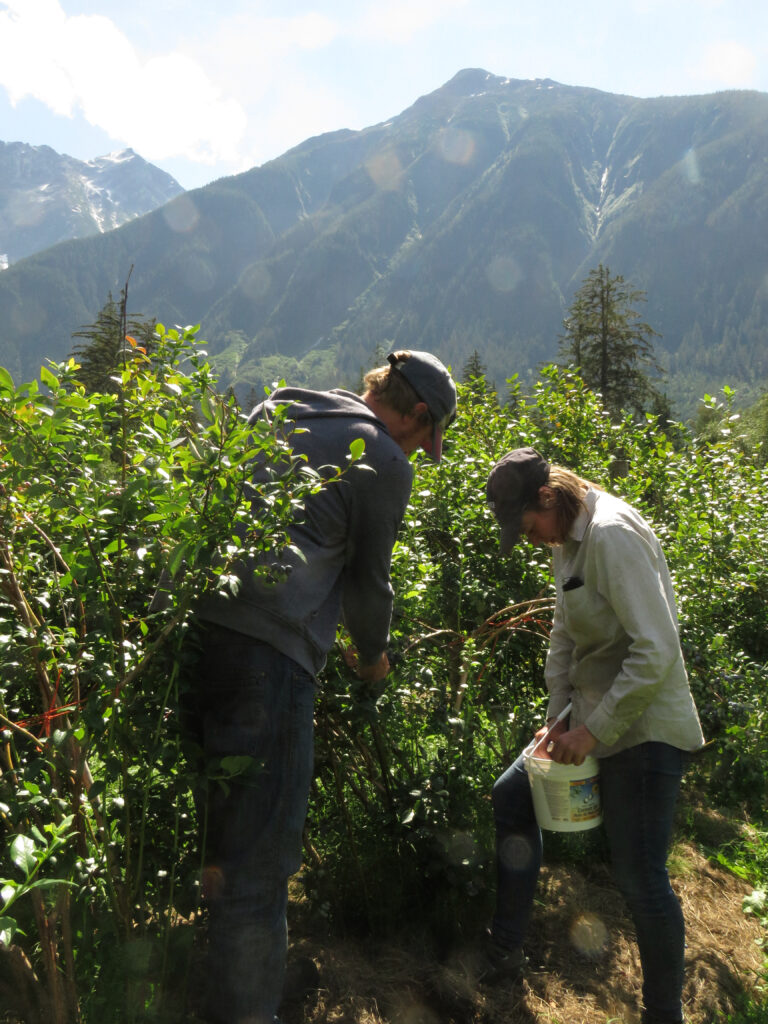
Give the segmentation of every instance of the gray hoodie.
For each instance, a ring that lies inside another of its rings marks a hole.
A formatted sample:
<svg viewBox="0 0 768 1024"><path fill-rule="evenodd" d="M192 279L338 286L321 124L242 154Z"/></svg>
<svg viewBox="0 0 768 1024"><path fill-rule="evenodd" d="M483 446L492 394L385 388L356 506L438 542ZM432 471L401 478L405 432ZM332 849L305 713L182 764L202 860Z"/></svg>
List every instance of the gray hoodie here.
<svg viewBox="0 0 768 1024"><path fill-rule="evenodd" d="M288 442L295 453L306 455L309 465L319 472L323 466L346 466L351 442L360 437L365 443L364 459L346 469L341 480L328 484L310 498L291 532L291 542L303 552L305 562L288 551L280 561L293 567L285 582L270 584L257 581L245 567L240 570L241 585L237 598L219 593L208 598L199 611L201 618L269 643L315 675L322 669L342 618L365 665L375 662L387 646L393 594L390 578L391 555L411 491L413 471L409 460L365 402L356 394L340 390L320 392L296 388L281 388L253 410L251 417L270 416L276 405L290 405L288 416L301 431L289 435Z"/></svg>

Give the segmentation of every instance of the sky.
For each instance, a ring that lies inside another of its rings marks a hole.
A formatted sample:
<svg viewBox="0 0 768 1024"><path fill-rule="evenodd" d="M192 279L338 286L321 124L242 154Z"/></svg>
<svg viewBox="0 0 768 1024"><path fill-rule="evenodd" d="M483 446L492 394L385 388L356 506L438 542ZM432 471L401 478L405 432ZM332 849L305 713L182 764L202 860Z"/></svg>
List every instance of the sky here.
<svg viewBox="0 0 768 1024"><path fill-rule="evenodd" d="M640 97L702 94L727 89L754 89L768 93L768 2L762 0L322 0L71 0L0 0L0 141L45 145L84 161L129 147L173 176L187 190L265 163L311 136L344 128L358 130L390 119L467 68L480 68L499 76L516 79L550 78L563 84Z"/></svg>

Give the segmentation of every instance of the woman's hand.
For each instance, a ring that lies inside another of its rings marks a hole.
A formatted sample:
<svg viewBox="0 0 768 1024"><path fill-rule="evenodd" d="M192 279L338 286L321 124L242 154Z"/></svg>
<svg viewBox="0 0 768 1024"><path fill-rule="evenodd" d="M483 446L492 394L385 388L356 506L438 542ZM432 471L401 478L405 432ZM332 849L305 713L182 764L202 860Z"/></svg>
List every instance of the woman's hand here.
<svg viewBox="0 0 768 1024"><path fill-rule="evenodd" d="M565 733L567 729L567 725L565 721L560 722L553 726L552 723L553 719L535 733L534 738L535 744L532 751L533 756L546 759L551 757L550 751L556 738ZM542 744L542 740L548 735L546 742Z"/></svg>
<svg viewBox="0 0 768 1024"><path fill-rule="evenodd" d="M597 745L598 741L585 725L581 725L574 729L566 731L559 735L554 740L550 754L551 758L558 763L565 764L581 765L587 757Z"/></svg>

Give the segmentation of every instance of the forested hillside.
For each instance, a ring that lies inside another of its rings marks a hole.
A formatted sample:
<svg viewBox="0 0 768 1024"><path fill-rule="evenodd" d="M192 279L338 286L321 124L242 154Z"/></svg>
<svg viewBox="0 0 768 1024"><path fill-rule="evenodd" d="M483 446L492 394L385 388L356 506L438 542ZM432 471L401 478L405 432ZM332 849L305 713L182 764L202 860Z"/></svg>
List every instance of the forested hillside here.
<svg viewBox="0 0 768 1024"><path fill-rule="evenodd" d="M745 92L641 100L546 81L516 81L468 69L388 122L356 132L342 131L314 138L266 165L179 197L158 211L98 239L69 243L35 256L0 276L0 363L27 377L48 357L60 360L71 348L71 332L93 320L110 292L117 296L132 266L132 311L171 324L200 323L223 379L244 396L284 372L294 381L324 384L353 380L379 344L431 349L458 368L477 350L497 385L516 372L526 381L556 352L564 313L586 273L602 263L648 294L647 320L659 334L655 351L669 373L668 392L681 411L689 414L705 391L716 395L725 383L741 389L740 399L751 400L768 374L764 329L768 311L768 95Z"/></svg>

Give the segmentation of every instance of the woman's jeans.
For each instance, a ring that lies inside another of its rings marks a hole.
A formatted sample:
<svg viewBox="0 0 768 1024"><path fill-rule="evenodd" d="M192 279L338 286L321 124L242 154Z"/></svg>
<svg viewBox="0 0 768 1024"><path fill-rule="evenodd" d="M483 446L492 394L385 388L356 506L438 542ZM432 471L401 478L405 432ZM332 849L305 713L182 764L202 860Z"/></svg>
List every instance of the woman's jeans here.
<svg viewBox="0 0 768 1024"><path fill-rule="evenodd" d="M685 939L682 912L669 882L666 865L676 803L686 758L685 752L664 743L646 742L600 760L600 780L604 825L608 840L614 878L628 905L635 925L643 974L644 1024L664 1024L681 1021ZM498 885L496 910L492 927L493 937L504 946L522 945L528 929L542 856L542 835L535 818L530 786L521 756L495 783L492 794L496 828Z"/></svg>
<svg viewBox="0 0 768 1024"><path fill-rule="evenodd" d="M213 1024L272 1024L281 997L287 945L287 880L300 868L304 825L313 765L313 706L315 686L313 677L286 656L266 644L218 626L204 625L200 631L201 649L189 698L184 707L188 734L202 759L196 801L204 853L203 896L209 909L205 1020Z"/></svg>

